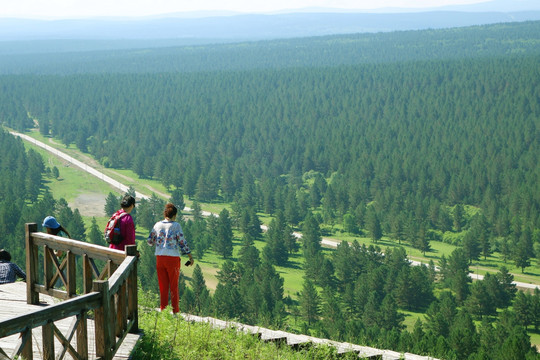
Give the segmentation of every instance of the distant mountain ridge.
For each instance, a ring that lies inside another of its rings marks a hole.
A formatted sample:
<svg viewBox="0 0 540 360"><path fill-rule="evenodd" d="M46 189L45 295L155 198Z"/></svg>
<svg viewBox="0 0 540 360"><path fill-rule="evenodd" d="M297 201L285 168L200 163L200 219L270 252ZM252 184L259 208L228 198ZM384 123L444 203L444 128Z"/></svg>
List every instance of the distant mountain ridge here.
<svg viewBox="0 0 540 360"><path fill-rule="evenodd" d="M483 7L472 7L470 11L463 11L461 7L453 7L448 10L413 12L361 13L339 12L305 12L274 14L254 14L200 17L181 17L177 14L171 14L160 17L140 18L104 18L53 20L14 19L6 18L0 19L0 41L67 39L121 40L138 39L193 39L206 40L211 39L216 42L244 41L359 33L367 33L446 28L509 22L517 22L533 20L540 20L540 5L538 10L504 12L490 11L476 12Z"/></svg>

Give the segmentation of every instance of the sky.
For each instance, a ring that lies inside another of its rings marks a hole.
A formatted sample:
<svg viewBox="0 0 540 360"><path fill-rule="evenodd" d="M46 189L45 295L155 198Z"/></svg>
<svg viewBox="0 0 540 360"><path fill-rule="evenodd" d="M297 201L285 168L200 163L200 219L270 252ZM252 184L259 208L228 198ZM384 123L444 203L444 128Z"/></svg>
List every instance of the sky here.
<svg viewBox="0 0 540 360"><path fill-rule="evenodd" d="M286 10L318 7L340 9L372 10L378 8L393 8L418 9L451 5L459 5L481 3L488 0L0 0L0 18L12 17L17 18L48 18L52 19L65 18L81 18L101 16L121 16L131 17L155 15L180 12L217 11L229 11L245 13L268 13Z"/></svg>

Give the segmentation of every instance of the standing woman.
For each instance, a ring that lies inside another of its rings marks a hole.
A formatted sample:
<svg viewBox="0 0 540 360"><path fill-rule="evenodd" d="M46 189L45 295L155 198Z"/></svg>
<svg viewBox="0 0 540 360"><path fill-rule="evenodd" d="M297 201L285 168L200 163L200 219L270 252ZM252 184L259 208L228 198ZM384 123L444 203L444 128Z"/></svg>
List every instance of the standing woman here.
<svg viewBox="0 0 540 360"><path fill-rule="evenodd" d="M156 266L160 292L160 309L162 310L168 306L169 301L169 291L171 296L171 303L174 315L179 312L179 293L178 284L180 272L181 260L180 258L181 254L187 254L190 259L186 266L191 266L194 262L189 248L184 237L183 231L179 223L175 222L177 215L177 209L171 202L165 205L164 214L164 220L160 221L156 223L147 239L147 243L151 246L156 246L155 252L156 258Z"/></svg>
<svg viewBox="0 0 540 360"><path fill-rule="evenodd" d="M125 195L121 202L121 208L115 213L117 214L126 213L127 215L122 216L118 221L120 225L120 234L123 240L118 244L110 244L109 248L125 251L125 246L130 245L135 245L135 227L133 219L130 214L135 207L136 202L134 197L130 195Z"/></svg>

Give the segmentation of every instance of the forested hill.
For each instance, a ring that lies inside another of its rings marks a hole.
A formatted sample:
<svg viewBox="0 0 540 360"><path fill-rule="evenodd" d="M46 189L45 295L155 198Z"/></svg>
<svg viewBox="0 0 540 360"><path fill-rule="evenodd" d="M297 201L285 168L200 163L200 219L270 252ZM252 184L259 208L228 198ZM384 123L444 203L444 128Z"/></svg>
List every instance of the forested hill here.
<svg viewBox="0 0 540 360"><path fill-rule="evenodd" d="M354 214L362 226L367 204L374 202L385 232L401 238L416 238L417 226L444 232L451 228L448 209L458 204L481 206L490 226L491 237L504 237L522 226L539 228L540 196L537 189L539 175L538 158L539 152L540 82L538 45L539 22L461 30L387 34L387 48L380 44L379 53L388 53L385 61L345 65L336 60L335 66L319 67L306 63L308 53L354 59L356 54L369 54L377 42L369 40L364 48L359 35L354 47L345 45L352 37L299 40L284 43L283 58L300 59L298 66L278 69L146 74L82 74L67 76L41 75L2 76L1 96L3 121L20 130L33 126L27 113L39 119L40 131L60 138L66 143L74 143L107 165L132 168L142 177L158 177L168 186L179 186L188 195L203 201L231 201L249 193L248 203L269 214L292 203L290 195L299 196L301 210L290 222L296 225L309 208L316 210L322 198L326 222L340 221L347 214ZM457 44L467 44L464 56L412 61L414 50L408 49L409 61L397 61L396 44L417 43L416 52L436 53L416 37L457 51ZM275 46L276 60L280 52L277 43L238 44L239 54L255 54L243 60L254 62L258 50ZM213 58L214 48L169 49L196 52L198 58ZM309 189L304 188L306 177L326 178ZM219 63L233 63L237 56L231 49L230 57L221 56ZM485 47L479 47L475 56L473 49L481 42ZM185 58L180 56L174 61L181 64ZM310 201L303 195L312 192ZM409 235L400 234L408 227ZM327 45L318 47L318 41Z"/></svg>
<svg viewBox="0 0 540 360"><path fill-rule="evenodd" d="M386 33L341 35L294 39L226 44L177 46L178 41L156 40L150 46L148 41L102 41L88 40L0 42L0 74L42 74L131 73L242 71L253 69L278 69L296 67L328 67L347 65L435 60L462 59L540 53L540 21L511 23L440 30L406 31ZM104 47L111 50L90 51L90 49Z"/></svg>

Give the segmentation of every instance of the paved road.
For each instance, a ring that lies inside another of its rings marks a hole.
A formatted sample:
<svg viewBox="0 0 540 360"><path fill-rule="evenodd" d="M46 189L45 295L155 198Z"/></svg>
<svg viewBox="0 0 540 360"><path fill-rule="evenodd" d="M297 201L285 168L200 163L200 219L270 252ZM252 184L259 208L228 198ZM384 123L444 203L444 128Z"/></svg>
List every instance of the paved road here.
<svg viewBox="0 0 540 360"><path fill-rule="evenodd" d="M10 133L36 145L71 163L85 171L93 175L117 188L122 192L127 192L129 187L78 160L44 143L24 134L11 131ZM321 241L321 245L333 248L337 248L337 245L341 242L328 238L323 238ZM540 285L538 285L514 281L513 283L518 287L522 288L531 289L540 288ZM482 280L485 276L473 273L468 274L473 279L478 280ZM149 196L136 191L136 198L149 198ZM217 214L213 214L210 212L202 211L202 216L218 216ZM302 234L294 231L293 235L300 239ZM411 264L419 266L422 263L415 261L411 261ZM267 226L263 225L260 227L265 231L267 230ZM190 211L193 210L187 207L183 210Z"/></svg>

